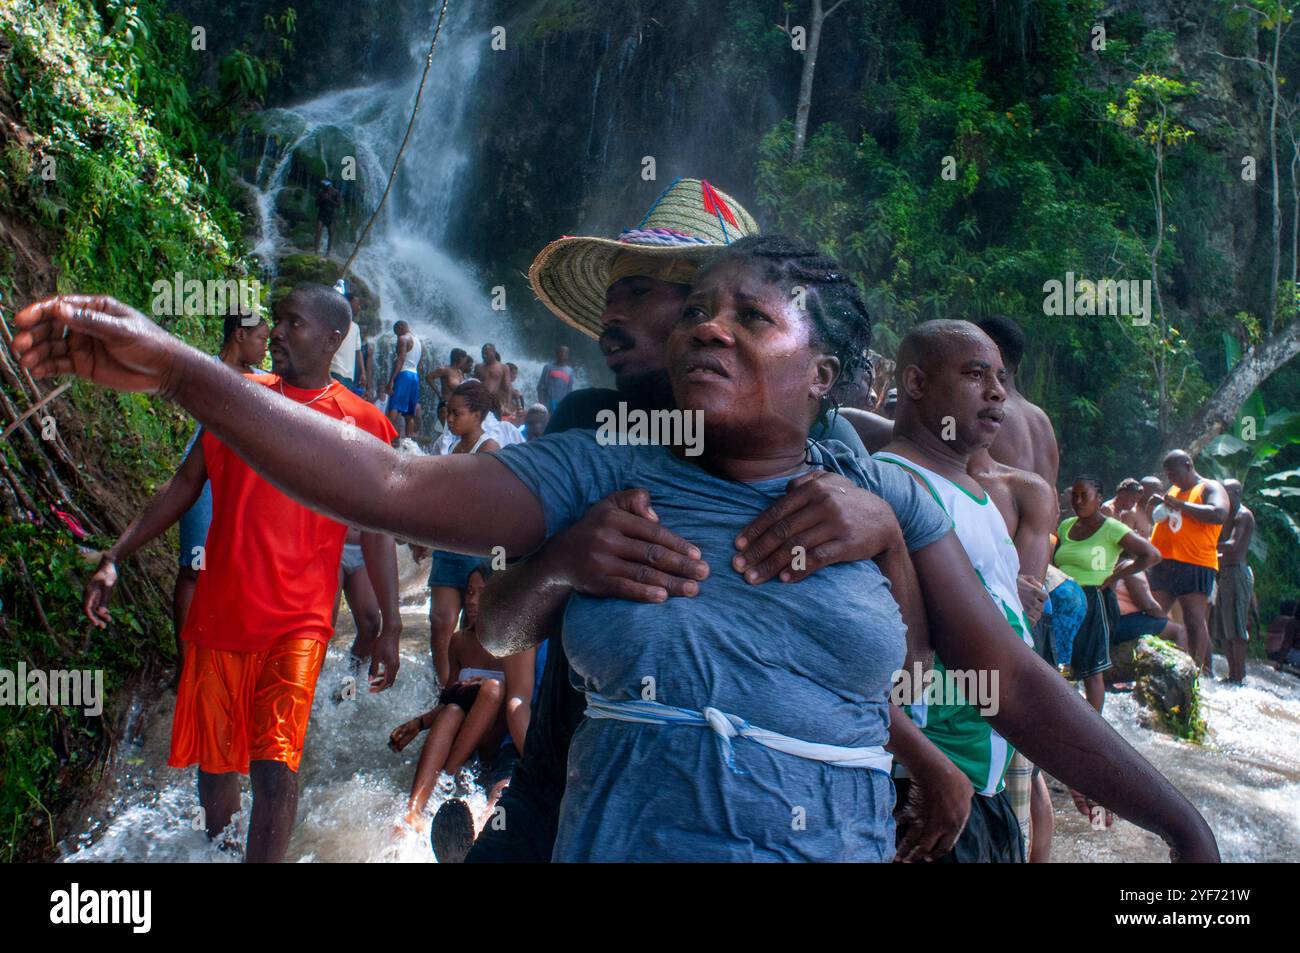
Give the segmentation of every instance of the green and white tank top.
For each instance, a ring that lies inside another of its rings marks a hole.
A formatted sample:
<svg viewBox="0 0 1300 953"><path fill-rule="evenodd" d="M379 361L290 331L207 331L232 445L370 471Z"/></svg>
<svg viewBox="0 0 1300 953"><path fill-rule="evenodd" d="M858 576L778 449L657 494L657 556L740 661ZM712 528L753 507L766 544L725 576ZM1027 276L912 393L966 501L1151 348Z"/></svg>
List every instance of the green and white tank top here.
<svg viewBox="0 0 1300 953"><path fill-rule="evenodd" d="M895 464L918 479L951 518L955 532L985 588L1015 632L1032 648L1032 631L1019 600L1017 584L1019 557L1002 515L985 492L982 500L955 482L902 456L886 452L872 454L874 459ZM1004 776L1015 750L992 727L974 704L915 704L902 707L927 736L968 778L978 793L990 797L1003 789ZM935 655L935 671L940 674L944 671L942 659Z"/></svg>

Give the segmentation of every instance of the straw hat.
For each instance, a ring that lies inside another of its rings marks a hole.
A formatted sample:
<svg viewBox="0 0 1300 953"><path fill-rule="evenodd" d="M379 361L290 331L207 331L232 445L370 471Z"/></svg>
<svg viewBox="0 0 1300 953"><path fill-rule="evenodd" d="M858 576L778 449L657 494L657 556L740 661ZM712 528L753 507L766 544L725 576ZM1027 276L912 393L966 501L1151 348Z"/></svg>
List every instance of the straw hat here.
<svg viewBox="0 0 1300 953"><path fill-rule="evenodd" d="M639 256L662 258L665 266L672 266L670 273L689 281L695 269L720 248L740 238L760 233L756 222L740 204L702 179L678 178L658 198L636 228L625 229L618 239L587 237L564 237L549 244L536 256L529 270L529 282L536 296L561 320L592 338L598 337L612 268L621 254L632 250Z"/></svg>

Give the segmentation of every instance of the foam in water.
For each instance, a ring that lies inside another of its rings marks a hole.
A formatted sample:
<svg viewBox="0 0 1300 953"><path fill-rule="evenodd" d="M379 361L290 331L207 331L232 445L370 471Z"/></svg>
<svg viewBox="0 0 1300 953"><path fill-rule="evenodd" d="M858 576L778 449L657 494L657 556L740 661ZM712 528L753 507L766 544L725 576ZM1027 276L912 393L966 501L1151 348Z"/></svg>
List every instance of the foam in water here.
<svg viewBox="0 0 1300 953"><path fill-rule="evenodd" d="M299 780L300 790L298 817L286 858L288 862L434 862L428 835L401 825L424 733L397 755L387 747L392 728L431 707L436 697L426 618L419 609L403 609L404 632L399 677L387 692L368 694L363 672L355 700L338 701L344 680L349 674L350 620L341 613L339 633L331 645L317 687ZM83 833L59 845L64 862L149 862L226 863L240 860L239 852L219 851L193 823L198 804L194 769L179 770L166 767L174 695L168 694L158 706L140 744L122 750L115 763L117 789L90 818ZM458 786L479 826L487 819L487 793L463 770ZM244 782L244 811L235 816L232 839L242 846L246 835L249 788ZM429 820L450 792L445 784L436 791L425 810Z"/></svg>

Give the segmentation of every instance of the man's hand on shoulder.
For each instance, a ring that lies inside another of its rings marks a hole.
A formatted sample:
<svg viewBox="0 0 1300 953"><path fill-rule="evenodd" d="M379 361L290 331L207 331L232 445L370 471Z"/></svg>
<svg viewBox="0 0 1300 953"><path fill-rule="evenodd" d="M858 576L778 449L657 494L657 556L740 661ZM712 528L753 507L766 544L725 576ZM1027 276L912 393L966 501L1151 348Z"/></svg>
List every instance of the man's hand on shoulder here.
<svg viewBox="0 0 1300 953"><path fill-rule="evenodd" d="M653 603L666 601L669 596L693 596L699 593L699 582L708 577L709 569L698 548L661 525L650 503L649 493L643 489L618 490L595 505L584 517L549 542L543 557L553 578L585 595Z"/></svg>
<svg viewBox="0 0 1300 953"><path fill-rule="evenodd" d="M904 543L893 509L881 498L837 474L818 469L792 480L784 495L741 532L734 543L739 552L731 564L749 583L760 584L778 576L784 582L798 582L827 565L873 558Z"/></svg>

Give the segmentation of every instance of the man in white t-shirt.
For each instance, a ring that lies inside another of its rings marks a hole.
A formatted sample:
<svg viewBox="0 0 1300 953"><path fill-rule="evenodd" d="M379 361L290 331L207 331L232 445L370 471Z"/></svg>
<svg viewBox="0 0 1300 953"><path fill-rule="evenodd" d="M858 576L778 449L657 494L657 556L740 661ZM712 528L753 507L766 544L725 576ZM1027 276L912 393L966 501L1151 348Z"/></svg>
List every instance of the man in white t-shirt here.
<svg viewBox="0 0 1300 953"><path fill-rule="evenodd" d="M350 324L349 331L330 362L330 376L355 393L359 385L364 389L364 382L355 381L357 355L361 342L360 328L354 319Z"/></svg>

